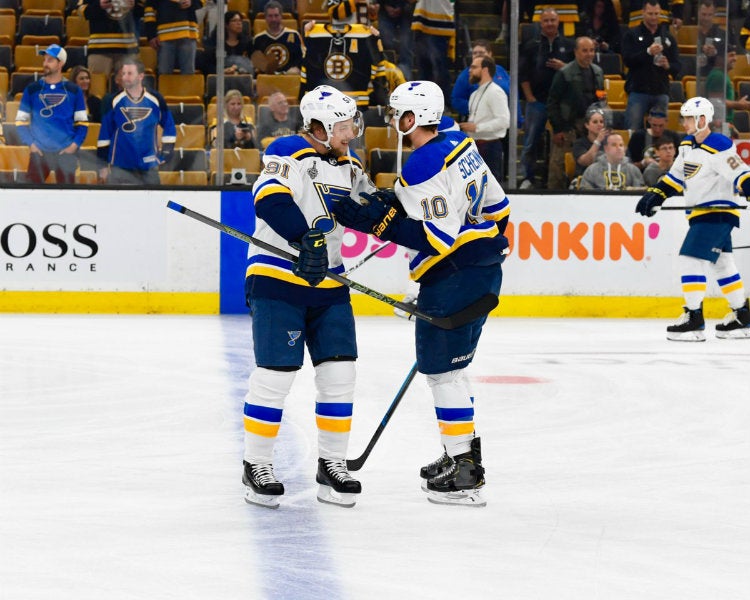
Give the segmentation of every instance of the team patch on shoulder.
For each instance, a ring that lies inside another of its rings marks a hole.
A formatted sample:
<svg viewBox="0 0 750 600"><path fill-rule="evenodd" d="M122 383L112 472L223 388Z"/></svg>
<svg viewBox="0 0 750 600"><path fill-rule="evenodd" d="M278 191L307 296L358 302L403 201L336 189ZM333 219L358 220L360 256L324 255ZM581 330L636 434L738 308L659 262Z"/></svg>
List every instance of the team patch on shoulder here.
<svg viewBox="0 0 750 600"><path fill-rule="evenodd" d="M701 164L685 162L684 167L685 179L689 179L698 173L702 166Z"/></svg>

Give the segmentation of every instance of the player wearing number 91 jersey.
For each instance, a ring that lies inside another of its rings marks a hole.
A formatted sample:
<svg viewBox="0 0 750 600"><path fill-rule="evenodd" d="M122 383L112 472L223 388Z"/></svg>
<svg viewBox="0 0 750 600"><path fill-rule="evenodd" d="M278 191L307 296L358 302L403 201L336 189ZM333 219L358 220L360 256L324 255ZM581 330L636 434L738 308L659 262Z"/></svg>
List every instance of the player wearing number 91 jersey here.
<svg viewBox="0 0 750 600"><path fill-rule="evenodd" d="M346 455L352 418L357 350L349 288L326 278L326 271L343 272L341 249L344 228L332 217L332 203L354 193L375 191L356 156L348 148L361 131L361 117L353 100L330 86L320 86L304 95L300 104L304 133L277 139L265 150L263 171L252 190L257 219L256 238L299 255L295 263L278 257L251 245L245 290L252 315L254 352L257 367L251 374L244 409L245 446L243 480L247 489L245 498L248 503L275 508L285 489L273 472L273 450L282 419L284 404L297 372L303 363L305 346L315 369L315 413L318 430L318 500L351 508L362 487L347 471Z"/></svg>

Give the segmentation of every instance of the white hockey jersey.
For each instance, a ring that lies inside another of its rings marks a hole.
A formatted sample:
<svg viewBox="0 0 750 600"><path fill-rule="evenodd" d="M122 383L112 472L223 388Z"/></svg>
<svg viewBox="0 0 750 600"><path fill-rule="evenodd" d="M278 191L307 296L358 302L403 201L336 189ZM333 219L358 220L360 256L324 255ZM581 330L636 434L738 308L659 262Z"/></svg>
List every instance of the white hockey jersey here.
<svg viewBox="0 0 750 600"><path fill-rule="evenodd" d="M715 210L708 211L697 209L688 211L688 219L710 215L730 214L739 218L739 211L731 208L737 206L736 197L743 183L750 175L750 167L740 158L731 139L719 133L712 133L699 145L692 135L687 136L679 146L678 153L673 165L661 181L676 193L684 195L686 206L697 206L727 207L727 210Z"/></svg>
<svg viewBox="0 0 750 600"><path fill-rule="evenodd" d="M371 192L375 189L365 172L360 161L356 155L335 158L318 154L305 138L299 135L278 138L266 149L263 159L264 169L253 187L253 199L255 206L278 194L290 195L301 212L309 227L321 230L326 236L330 271L343 274L344 268L341 252L344 227L338 224L331 211L334 200L347 195L357 199L361 191ZM313 289L306 281L294 275L292 271L292 263L251 244L248 254L247 276L262 276L315 291L343 287L340 283L327 279ZM296 250L264 220L258 219L255 237L293 254L298 254ZM283 286L278 289L289 289Z"/></svg>
<svg viewBox="0 0 750 600"><path fill-rule="evenodd" d="M455 260L455 254L474 244L464 259L470 263L472 256L481 256L484 246L488 253L498 253L498 246L507 247L507 242L502 235L510 212L510 203L503 190L480 155L473 140L461 132L449 131L440 134L432 141L412 152L394 186L394 191L410 218L421 221L429 243L439 254L433 255L414 250L409 252L411 279L419 280L450 254Z"/></svg>

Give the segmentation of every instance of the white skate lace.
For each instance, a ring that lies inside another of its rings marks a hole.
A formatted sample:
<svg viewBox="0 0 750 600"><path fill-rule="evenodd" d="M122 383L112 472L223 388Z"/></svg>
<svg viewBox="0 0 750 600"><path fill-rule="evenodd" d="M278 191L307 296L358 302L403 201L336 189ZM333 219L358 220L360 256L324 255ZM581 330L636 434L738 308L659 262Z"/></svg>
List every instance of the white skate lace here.
<svg viewBox="0 0 750 600"><path fill-rule="evenodd" d="M675 325L680 325L684 324L688 322L690 318L690 312L686 311L682 313L682 314L678 319Z"/></svg>
<svg viewBox="0 0 750 600"><path fill-rule="evenodd" d="M432 481L437 484L441 484L450 479L454 476L458 467L457 463L454 460L447 470L436 476Z"/></svg>
<svg viewBox="0 0 750 600"><path fill-rule="evenodd" d="M325 463L328 471L330 475L340 482L349 481L353 479L348 471L344 460L326 460Z"/></svg>
<svg viewBox="0 0 750 600"><path fill-rule="evenodd" d="M742 323L738 317L737 312L738 311L734 310L724 316L722 324L726 326L731 324L735 322Z"/></svg>
<svg viewBox="0 0 750 600"><path fill-rule="evenodd" d="M276 483L277 481L273 472L272 464L256 464L252 466L252 473L254 478L260 486L263 486L270 483Z"/></svg>

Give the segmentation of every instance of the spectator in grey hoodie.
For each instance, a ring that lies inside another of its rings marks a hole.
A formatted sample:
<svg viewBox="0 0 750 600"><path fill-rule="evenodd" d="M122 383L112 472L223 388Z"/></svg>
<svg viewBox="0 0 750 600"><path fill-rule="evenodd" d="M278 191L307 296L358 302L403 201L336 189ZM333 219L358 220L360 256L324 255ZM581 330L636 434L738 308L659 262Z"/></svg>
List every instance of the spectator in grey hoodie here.
<svg viewBox="0 0 750 600"><path fill-rule="evenodd" d="M600 157L584 171L580 186L581 189L620 190L639 188L645 188L643 176L640 170L628 160L625 154L627 150L621 134L611 133L604 141L603 145L604 155Z"/></svg>

